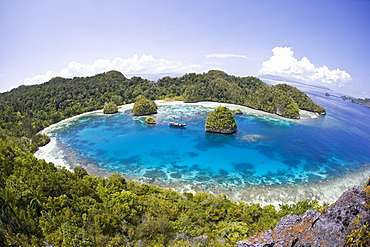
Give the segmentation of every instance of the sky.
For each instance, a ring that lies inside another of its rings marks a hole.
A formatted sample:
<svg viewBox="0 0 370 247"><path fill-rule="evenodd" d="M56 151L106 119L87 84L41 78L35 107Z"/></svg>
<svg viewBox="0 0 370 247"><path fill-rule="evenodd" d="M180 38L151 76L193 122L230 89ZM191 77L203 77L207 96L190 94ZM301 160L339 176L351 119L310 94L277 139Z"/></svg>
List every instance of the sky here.
<svg viewBox="0 0 370 247"><path fill-rule="evenodd" d="M128 77L137 76L154 80L166 75L177 76L192 72L201 73L213 69L222 70L231 75L264 77L268 75L273 75L326 87L349 96L365 98L370 96L370 0L312 0L308 1L298 0L261 0L257 1L241 0L131 0L78 0L0 0L0 92L8 91L20 85L29 85L43 83L56 76L71 78L78 76L89 76L112 70L118 70Z"/></svg>

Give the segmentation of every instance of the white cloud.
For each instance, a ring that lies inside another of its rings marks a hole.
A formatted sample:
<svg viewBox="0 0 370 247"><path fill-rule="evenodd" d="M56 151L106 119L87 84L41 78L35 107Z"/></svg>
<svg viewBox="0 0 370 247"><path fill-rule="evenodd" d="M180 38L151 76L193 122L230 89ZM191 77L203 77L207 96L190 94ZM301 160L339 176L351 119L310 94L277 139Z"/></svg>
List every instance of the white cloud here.
<svg viewBox="0 0 370 247"><path fill-rule="evenodd" d="M294 53L291 47L276 47L272 49L273 55L268 61L263 62L262 67L257 74L264 75L268 74L281 76L286 78L290 78L302 80L308 82L313 82L321 84L334 85L339 87L343 86L352 79L350 74L345 71L339 69L331 70L326 66L318 67L311 63L308 58L304 57L300 60L299 60L294 57Z"/></svg>
<svg viewBox="0 0 370 247"><path fill-rule="evenodd" d="M205 56L207 57L205 58L224 58L233 57L238 58L249 59L248 57L243 55L229 54L217 54L213 53Z"/></svg>
<svg viewBox="0 0 370 247"><path fill-rule="evenodd" d="M195 64L184 64L178 61L167 60L162 58L160 59L156 59L150 55L143 55L140 57L136 54L132 57L126 58L116 57L111 61L108 59L99 59L88 65L82 64L75 61L70 62L67 67L58 72L47 71L44 75L37 75L31 78L27 77L22 83L28 85L42 83L47 81L54 77L58 76L66 78L72 78L78 76L90 76L112 70L116 70L121 72L124 74L134 74L138 76L142 74L178 73L200 72L204 69L201 65Z"/></svg>

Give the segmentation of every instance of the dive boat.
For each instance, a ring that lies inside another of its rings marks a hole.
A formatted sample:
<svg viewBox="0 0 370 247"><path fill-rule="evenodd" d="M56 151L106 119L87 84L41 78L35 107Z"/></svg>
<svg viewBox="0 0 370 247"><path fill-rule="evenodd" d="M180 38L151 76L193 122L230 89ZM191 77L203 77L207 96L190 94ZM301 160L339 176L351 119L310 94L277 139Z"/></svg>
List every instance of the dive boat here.
<svg viewBox="0 0 370 247"><path fill-rule="evenodd" d="M187 125L184 123L171 122L167 123L169 124L169 126L179 127L183 127Z"/></svg>
<svg viewBox="0 0 370 247"><path fill-rule="evenodd" d="M182 116L181 118L181 122L180 123L176 122L169 122L168 124L169 126L180 127L184 127L187 125L185 123L181 123L182 121Z"/></svg>

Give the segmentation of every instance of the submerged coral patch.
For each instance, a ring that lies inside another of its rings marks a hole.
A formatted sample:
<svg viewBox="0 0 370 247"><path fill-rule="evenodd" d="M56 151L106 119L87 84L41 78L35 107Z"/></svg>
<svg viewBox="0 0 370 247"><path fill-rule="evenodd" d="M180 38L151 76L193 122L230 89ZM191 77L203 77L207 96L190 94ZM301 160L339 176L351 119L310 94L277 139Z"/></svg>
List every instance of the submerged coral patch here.
<svg viewBox="0 0 370 247"><path fill-rule="evenodd" d="M199 154L195 152L190 152L188 153L189 157L195 157L199 156Z"/></svg>
<svg viewBox="0 0 370 247"><path fill-rule="evenodd" d="M263 137L265 136L258 134L247 134L242 136L242 140L248 142L254 142L259 141L265 138Z"/></svg>
<svg viewBox="0 0 370 247"><path fill-rule="evenodd" d="M234 166L235 170L239 171L243 173L247 172L251 172L250 171L255 169L254 165L251 163L241 163L237 164Z"/></svg>

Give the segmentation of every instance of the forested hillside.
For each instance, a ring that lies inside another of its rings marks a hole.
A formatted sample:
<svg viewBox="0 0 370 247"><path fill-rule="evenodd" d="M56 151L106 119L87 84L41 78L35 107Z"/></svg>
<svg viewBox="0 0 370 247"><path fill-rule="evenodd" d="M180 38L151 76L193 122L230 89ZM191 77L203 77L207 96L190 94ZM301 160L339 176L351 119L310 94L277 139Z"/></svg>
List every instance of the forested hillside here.
<svg viewBox="0 0 370 247"><path fill-rule="evenodd" d="M187 101L211 100L240 104L283 115L286 111L289 117L294 117L300 103L311 100L302 94L295 98L295 91L271 87L254 77L241 78L228 75L220 71L213 71L203 74L189 74L175 78L166 77L154 82L137 77L129 79L116 70L90 77L67 79L57 77L41 85L22 86L0 95L0 246L43 246L43 240L55 246L196 246L230 246L254 233L274 227L280 217L289 213L302 213L309 208L320 208L316 202L304 202L289 206L282 206L280 212L272 206L261 207L260 205L232 202L224 196L214 196L207 194L197 194L181 193L148 185L141 185L134 181L126 181L120 174L113 175L107 179L89 176L83 168L76 168L74 173L56 167L52 164L35 158L32 153L40 146L48 142L48 137L36 133L42 129L63 119L92 110L103 109L105 103L112 102L117 105L133 102L137 96L142 95L149 99L181 99ZM323 113L323 108L307 109Z"/></svg>
<svg viewBox="0 0 370 247"><path fill-rule="evenodd" d="M21 140L12 139L15 144L22 146L29 151L35 151L39 145L44 143L46 139L35 135L42 129L63 119L82 113L103 108L105 103L112 102L118 105L134 102L137 96L142 95L149 99L178 99L186 102L207 101L214 101L238 104L292 118L299 118L299 108L325 114L325 109L315 103L305 94L293 87L286 85L268 86L258 78L252 77L237 77L228 75L221 71L211 71L201 74L190 73L177 78L165 77L155 82L148 81L139 77L126 78L122 73L115 71L105 73L90 77L68 79L57 77L43 84L28 86L21 86L8 92L0 94L0 123L1 129L7 131L0 134L15 137L25 137Z"/></svg>

